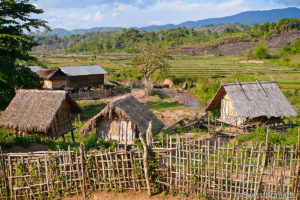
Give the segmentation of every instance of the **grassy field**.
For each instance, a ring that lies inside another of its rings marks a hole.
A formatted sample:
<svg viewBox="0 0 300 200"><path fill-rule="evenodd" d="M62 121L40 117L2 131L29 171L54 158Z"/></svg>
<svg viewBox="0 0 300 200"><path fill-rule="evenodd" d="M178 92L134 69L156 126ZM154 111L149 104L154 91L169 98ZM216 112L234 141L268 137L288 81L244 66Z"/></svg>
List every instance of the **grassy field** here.
<svg viewBox="0 0 300 200"><path fill-rule="evenodd" d="M248 78L263 81L272 80L277 81L282 90L289 99L296 107L299 112L300 108L300 68L284 66L281 58L264 60L264 63L242 63L244 57L238 56L199 56L177 55L172 55L172 58L169 62L171 66L169 70L169 75L173 75L176 77L182 77L191 76L199 78L207 78L218 82L225 81L242 81L247 80L242 76L236 75L238 71L246 75ZM96 60L92 54L74 54L47 52L46 54L46 58L40 58L40 63L48 67L55 68L59 66L74 65L100 65L110 72L110 75L121 70L130 68L131 59L135 56L132 54L114 53L106 54L97 54ZM290 57L291 63L300 63L300 55L295 55ZM34 55L39 57L40 53L34 53Z"/></svg>

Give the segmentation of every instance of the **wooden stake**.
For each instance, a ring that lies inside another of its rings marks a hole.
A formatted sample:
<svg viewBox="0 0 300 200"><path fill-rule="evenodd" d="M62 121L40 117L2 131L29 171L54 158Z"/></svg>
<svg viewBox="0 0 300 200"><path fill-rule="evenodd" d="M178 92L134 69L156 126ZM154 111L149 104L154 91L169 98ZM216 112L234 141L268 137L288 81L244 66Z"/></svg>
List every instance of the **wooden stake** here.
<svg viewBox="0 0 300 200"><path fill-rule="evenodd" d="M148 162L149 156L149 152L146 142L146 138L145 134L141 133L140 132L139 138L143 147L144 153L143 151L143 156L144 170L145 176L147 187L148 192L148 196L151 196L151 186L149 174L149 166Z"/></svg>
<svg viewBox="0 0 300 200"><path fill-rule="evenodd" d="M75 143L75 138L74 133L72 128L71 132L72 142Z"/></svg>
<svg viewBox="0 0 300 200"><path fill-rule="evenodd" d="M83 186L82 184L82 187L83 195L84 199L86 198L85 185L85 170L84 166L85 168L84 163L85 163L84 159L84 155L83 146L81 142L80 146L80 150L81 164L82 181Z"/></svg>
<svg viewBox="0 0 300 200"><path fill-rule="evenodd" d="M294 188L294 194L295 200L297 199L298 185L300 173L300 156L299 152L300 148L300 128L298 128L298 142L297 147L299 148L296 148L297 152L296 153L297 163L296 178Z"/></svg>

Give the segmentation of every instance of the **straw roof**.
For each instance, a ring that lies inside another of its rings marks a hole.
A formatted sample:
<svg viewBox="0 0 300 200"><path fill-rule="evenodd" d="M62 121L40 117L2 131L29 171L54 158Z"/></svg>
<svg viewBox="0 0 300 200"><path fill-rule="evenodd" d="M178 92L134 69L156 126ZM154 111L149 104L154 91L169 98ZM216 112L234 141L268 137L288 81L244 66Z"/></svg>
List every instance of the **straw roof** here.
<svg viewBox="0 0 300 200"><path fill-rule="evenodd" d="M156 116L141 103L137 100L131 95L129 95L109 104L99 113L87 122L83 128L80 131L81 134L85 134L93 130L99 123L103 118L110 119L123 119L128 120L133 122L143 134L146 134L149 122L152 121L152 134L154 135L160 132L164 125Z"/></svg>
<svg viewBox="0 0 300 200"><path fill-rule="evenodd" d="M42 79L45 80L62 79L66 79L67 77L67 75L58 68L59 69L41 69L38 71L37 72L38 76Z"/></svg>
<svg viewBox="0 0 300 200"><path fill-rule="evenodd" d="M54 117L59 109L65 101L71 106L71 113L80 113L82 110L78 104L64 91L60 90L51 91L47 90L17 90L15 96L6 109L0 116L0 127L5 128L16 129L30 132L47 133L52 124Z"/></svg>
<svg viewBox="0 0 300 200"><path fill-rule="evenodd" d="M211 102L206 109L206 111L213 110L221 107L221 100L227 93L235 109L236 113L240 118L244 119L249 118L251 119L256 117L265 116L269 118L273 117L290 116L297 116L297 113L282 92L276 82L272 81L264 82L248 82L236 83L222 84L215 96Z"/></svg>

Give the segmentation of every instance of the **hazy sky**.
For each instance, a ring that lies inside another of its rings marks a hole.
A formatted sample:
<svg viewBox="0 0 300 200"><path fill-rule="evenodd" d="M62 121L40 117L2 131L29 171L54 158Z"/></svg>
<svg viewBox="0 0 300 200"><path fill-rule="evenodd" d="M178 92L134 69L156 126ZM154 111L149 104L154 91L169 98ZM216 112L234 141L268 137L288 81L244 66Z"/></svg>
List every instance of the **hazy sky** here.
<svg viewBox="0 0 300 200"><path fill-rule="evenodd" d="M261 10L278 8L291 7L291 6L300 7L300 0L36 0L31 2L38 7L44 9L45 13L38 17L48 21L51 28L75 29L80 28L105 27L139 27L153 25L161 25L170 23L177 24L184 21L204 19L214 17L221 17L231 15L250 10Z"/></svg>

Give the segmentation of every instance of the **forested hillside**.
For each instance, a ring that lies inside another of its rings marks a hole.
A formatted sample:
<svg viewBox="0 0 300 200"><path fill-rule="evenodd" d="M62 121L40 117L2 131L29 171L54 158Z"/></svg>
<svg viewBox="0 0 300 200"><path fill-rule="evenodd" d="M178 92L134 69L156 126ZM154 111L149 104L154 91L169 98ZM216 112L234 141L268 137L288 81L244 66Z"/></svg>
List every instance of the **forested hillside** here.
<svg viewBox="0 0 300 200"><path fill-rule="evenodd" d="M68 52L118 52L122 51L129 52L133 52L137 50L138 46L142 43L159 43L170 48L187 47L198 48L202 48L206 50L212 50L216 47L226 44L242 42L251 42L251 43L268 41L275 37L281 36L291 32L300 30L300 19L290 18L288 19L282 19L277 22L270 23L266 22L262 24L255 24L250 26L244 25L238 25L234 24L230 26L225 26L223 25L221 30L213 26L200 29L193 29L181 28L162 30L155 32L146 32L136 29L123 29L120 31L95 32L78 35L72 35L68 37L60 38L55 35L47 37L38 37L37 40L39 44L38 50L48 49L49 50L62 49Z"/></svg>

